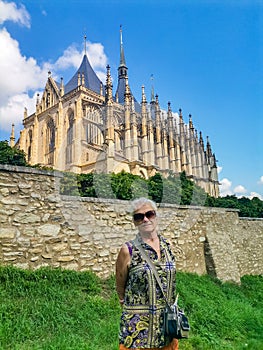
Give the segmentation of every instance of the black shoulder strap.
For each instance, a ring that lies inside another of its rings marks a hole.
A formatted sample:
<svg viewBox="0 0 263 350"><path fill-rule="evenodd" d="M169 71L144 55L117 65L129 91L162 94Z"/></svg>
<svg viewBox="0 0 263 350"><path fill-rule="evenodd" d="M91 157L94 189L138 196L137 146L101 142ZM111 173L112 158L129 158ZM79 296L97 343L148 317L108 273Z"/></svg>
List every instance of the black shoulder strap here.
<svg viewBox="0 0 263 350"><path fill-rule="evenodd" d="M142 257L148 264L152 270L153 273L164 297L166 303L169 308L170 309L171 309L170 305L165 294L163 290L161 281L155 266L148 255L147 255L138 238L137 236L134 241L134 245L137 247L140 252Z"/></svg>

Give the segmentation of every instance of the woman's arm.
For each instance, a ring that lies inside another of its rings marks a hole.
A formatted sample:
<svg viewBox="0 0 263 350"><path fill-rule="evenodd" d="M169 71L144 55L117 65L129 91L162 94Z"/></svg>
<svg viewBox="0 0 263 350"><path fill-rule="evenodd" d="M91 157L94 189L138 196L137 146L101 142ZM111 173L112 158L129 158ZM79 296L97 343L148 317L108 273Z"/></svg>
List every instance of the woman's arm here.
<svg viewBox="0 0 263 350"><path fill-rule="evenodd" d="M128 276L128 270L130 262L130 254L128 248L126 244L123 244L118 255L116 263L116 290L119 297L120 303L123 304L124 300L125 289L126 283Z"/></svg>

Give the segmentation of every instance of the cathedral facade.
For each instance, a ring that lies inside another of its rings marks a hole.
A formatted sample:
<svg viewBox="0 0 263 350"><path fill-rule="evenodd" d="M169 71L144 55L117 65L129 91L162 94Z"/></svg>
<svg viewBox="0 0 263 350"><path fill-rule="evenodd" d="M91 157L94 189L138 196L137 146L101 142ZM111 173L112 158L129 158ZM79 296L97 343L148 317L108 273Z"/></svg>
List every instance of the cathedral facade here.
<svg viewBox="0 0 263 350"><path fill-rule="evenodd" d="M126 65L122 40L122 32L120 32L120 63L118 69L118 84L114 94L110 69L108 65L105 85L101 82L92 68L85 52L79 68L66 85L63 81L63 77L59 83L53 79L50 72L41 98L37 97L35 114L28 115L25 108L23 122L24 127L21 132L17 146L25 152L28 163L51 167L58 170L78 173L103 172L108 173L124 171L141 176L146 179L158 172L165 176L171 173L178 174L185 170L185 174L212 196L219 197L219 186L215 154L212 151L209 140L204 144L202 133L197 134L190 115L188 124L184 122L181 109L178 113L173 113L169 101L166 110L161 110L158 99L152 92L151 101L147 102L143 86L140 103L136 100L131 91L128 79L128 69Z"/></svg>

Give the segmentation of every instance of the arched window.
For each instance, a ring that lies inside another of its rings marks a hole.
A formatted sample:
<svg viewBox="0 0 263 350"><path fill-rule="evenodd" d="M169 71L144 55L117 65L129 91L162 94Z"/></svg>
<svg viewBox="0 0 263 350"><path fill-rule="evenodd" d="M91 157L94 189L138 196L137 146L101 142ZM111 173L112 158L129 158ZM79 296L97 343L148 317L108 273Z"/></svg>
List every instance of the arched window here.
<svg viewBox="0 0 263 350"><path fill-rule="evenodd" d="M69 126L67 132L67 145L68 145L72 144L73 140L73 128L74 120L74 116L73 111L69 116Z"/></svg>
<svg viewBox="0 0 263 350"><path fill-rule="evenodd" d="M55 147L55 124L53 119L51 118L50 118L47 123L47 148L48 146L47 152L53 152Z"/></svg>
<svg viewBox="0 0 263 350"><path fill-rule="evenodd" d="M28 161L32 160L31 159L32 153L31 155L32 145L32 130L29 130L28 137L28 148L27 153L28 157Z"/></svg>
<svg viewBox="0 0 263 350"><path fill-rule="evenodd" d="M72 150L74 134L74 114L75 113L71 112L68 117L68 121L67 138L66 155L66 163L68 164L72 163Z"/></svg>

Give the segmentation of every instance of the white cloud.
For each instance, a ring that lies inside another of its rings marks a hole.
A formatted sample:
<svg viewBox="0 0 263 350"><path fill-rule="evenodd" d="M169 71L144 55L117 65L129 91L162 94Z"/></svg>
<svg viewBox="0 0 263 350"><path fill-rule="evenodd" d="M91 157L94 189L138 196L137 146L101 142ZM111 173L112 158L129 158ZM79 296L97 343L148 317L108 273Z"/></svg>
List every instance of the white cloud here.
<svg viewBox="0 0 263 350"><path fill-rule="evenodd" d="M54 70L64 70L69 68L72 67L78 68L80 64L82 56L82 53L79 51L77 49L74 45L70 45L66 50L65 49L62 56L57 59L57 60L52 66Z"/></svg>
<svg viewBox="0 0 263 350"><path fill-rule="evenodd" d="M263 200L263 196L260 194L256 192L251 192L249 196L250 200L251 199L255 197L260 198L258 199Z"/></svg>
<svg viewBox="0 0 263 350"><path fill-rule="evenodd" d="M234 188L234 192L238 194L243 194L247 192L246 188L244 186L240 185L239 185Z"/></svg>
<svg viewBox="0 0 263 350"><path fill-rule="evenodd" d="M0 89L1 93L0 98L1 107L6 100L15 94L24 93L29 90L33 90L44 84L47 75L37 63L35 59L31 57L27 58L21 54L18 42L12 38L4 27L0 32L0 47L4 47L6 49L0 51Z"/></svg>
<svg viewBox="0 0 263 350"><path fill-rule="evenodd" d="M34 95L31 99L28 94L24 93L14 95L9 98L6 102L6 104L0 107L0 128L8 132L11 132L11 124L14 123L15 125L15 134L19 136L19 132L22 128L22 124L24 109L26 105L29 115L33 113L35 109L36 97L37 93L36 91Z"/></svg>
<svg viewBox="0 0 263 350"><path fill-rule="evenodd" d="M220 174L223 168L224 167L218 166L217 169L217 173Z"/></svg>
<svg viewBox="0 0 263 350"><path fill-rule="evenodd" d="M13 2L8 3L1 0L0 1L0 24L4 23L4 22L9 20L20 24L29 28L30 26L30 16L23 4L20 8L16 7L18 6Z"/></svg>
<svg viewBox="0 0 263 350"><path fill-rule="evenodd" d="M219 185L220 192L220 196L232 195L233 193L232 188L231 190L232 182L226 178L225 178L221 180L220 181L220 187Z"/></svg>
<svg viewBox="0 0 263 350"><path fill-rule="evenodd" d="M12 123L21 125L24 107L26 106L31 113L33 112L31 107L35 104L35 99L33 99L29 96L28 91L34 92L38 89L43 88L47 77L46 71L38 65L35 59L31 57L27 58L21 54L18 42L12 38L5 28L0 30L0 47L5 47L5 50L0 50L0 92L0 126L2 130L10 131Z"/></svg>
<svg viewBox="0 0 263 350"><path fill-rule="evenodd" d="M261 176L259 181L258 182L259 185L263 185L263 176Z"/></svg>

